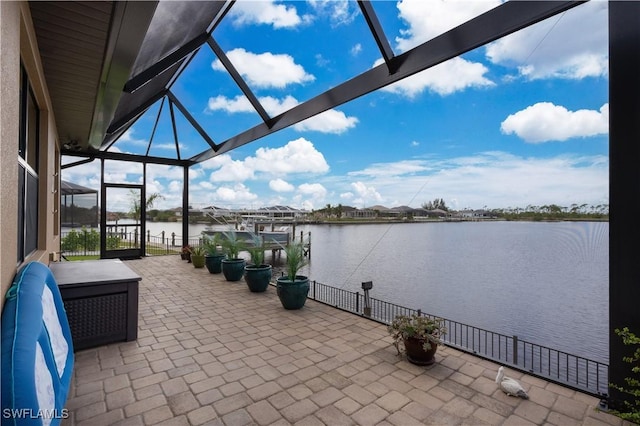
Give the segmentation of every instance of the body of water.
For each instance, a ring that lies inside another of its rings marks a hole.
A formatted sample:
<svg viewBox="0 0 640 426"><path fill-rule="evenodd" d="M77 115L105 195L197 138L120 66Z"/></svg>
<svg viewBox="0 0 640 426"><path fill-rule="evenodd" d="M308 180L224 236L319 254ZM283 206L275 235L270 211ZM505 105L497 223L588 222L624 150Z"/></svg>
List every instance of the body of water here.
<svg viewBox="0 0 640 426"><path fill-rule="evenodd" d="M352 291L361 291L362 281L373 281L372 297L508 335L516 335L521 339L603 362L608 361L608 279L609 267L608 246L609 224L605 222L440 222L434 223L338 225L314 225L298 226L297 231L311 232L312 252L310 264L301 272L318 282ZM181 223L149 223L146 228L155 236L161 232L181 234ZM204 225L190 225L190 235L195 238L204 229Z"/></svg>

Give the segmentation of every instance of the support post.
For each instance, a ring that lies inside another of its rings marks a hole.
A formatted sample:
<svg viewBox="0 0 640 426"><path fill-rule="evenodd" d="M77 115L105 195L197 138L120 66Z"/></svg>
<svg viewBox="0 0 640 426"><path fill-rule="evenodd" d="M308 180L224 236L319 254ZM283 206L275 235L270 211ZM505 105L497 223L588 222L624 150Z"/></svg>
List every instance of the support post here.
<svg viewBox="0 0 640 426"><path fill-rule="evenodd" d="M183 165L183 187L182 220L182 247L188 246L189 230L189 184L189 167Z"/></svg>
<svg viewBox="0 0 640 426"><path fill-rule="evenodd" d="M609 204L610 208L609 241L609 382L619 386L628 387L624 378L633 377L632 364L623 361L623 357L632 356L633 348L625 345L614 330L628 327L635 335L640 335L640 311L637 304L640 299L640 269L637 264L640 257L640 246L634 242L640 240L640 227L636 226L637 214L640 209L640 155L640 84L640 62L637 57L640 50L640 1L609 1L609 151L610 155L609 174ZM624 409L623 401L633 402L632 396L610 388L608 404L615 409Z"/></svg>
<svg viewBox="0 0 640 426"><path fill-rule="evenodd" d="M364 297L363 314L368 317L371 317L371 302L369 292L369 290L371 290L373 285L371 280L366 282L362 282L362 288L364 292Z"/></svg>

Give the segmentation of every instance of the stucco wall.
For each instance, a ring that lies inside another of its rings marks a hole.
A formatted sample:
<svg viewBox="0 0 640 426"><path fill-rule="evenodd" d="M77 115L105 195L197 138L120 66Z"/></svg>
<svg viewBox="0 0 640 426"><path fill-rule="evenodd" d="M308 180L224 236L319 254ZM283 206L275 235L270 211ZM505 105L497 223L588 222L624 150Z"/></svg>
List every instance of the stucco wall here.
<svg viewBox="0 0 640 426"><path fill-rule="evenodd" d="M3 304L6 291L11 283L16 270L17 252L17 236L16 229L17 219L18 139L18 125L19 75L20 53L19 45L20 37L20 3L0 1L0 55L1 59L0 64L0 243L2 248L0 258L1 300Z"/></svg>
<svg viewBox="0 0 640 426"><path fill-rule="evenodd" d="M0 28L0 86L0 243L2 248L0 258L1 302L4 303L5 295L19 266L17 262L18 166L19 106L20 59L27 70L32 88L41 112L40 128L39 213L39 228L38 249L28 257L26 261L36 260L48 264L52 253L59 251L59 236L54 235L54 223L59 220L56 199L60 195L55 192L55 180L59 178L59 170L56 170L56 129L47 87L43 74L35 35L27 2L0 1L0 17L2 24Z"/></svg>

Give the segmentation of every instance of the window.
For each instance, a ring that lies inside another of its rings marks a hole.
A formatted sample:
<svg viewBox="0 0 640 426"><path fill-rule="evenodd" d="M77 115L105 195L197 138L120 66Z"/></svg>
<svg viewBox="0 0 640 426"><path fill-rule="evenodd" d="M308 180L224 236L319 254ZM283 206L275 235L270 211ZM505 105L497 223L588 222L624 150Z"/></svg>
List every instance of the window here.
<svg viewBox="0 0 640 426"><path fill-rule="evenodd" d="M26 70L21 65L20 86L20 111L18 174L18 261L22 262L29 254L37 249L38 237L38 195L39 183L38 170L39 144L38 137L39 109L30 86Z"/></svg>

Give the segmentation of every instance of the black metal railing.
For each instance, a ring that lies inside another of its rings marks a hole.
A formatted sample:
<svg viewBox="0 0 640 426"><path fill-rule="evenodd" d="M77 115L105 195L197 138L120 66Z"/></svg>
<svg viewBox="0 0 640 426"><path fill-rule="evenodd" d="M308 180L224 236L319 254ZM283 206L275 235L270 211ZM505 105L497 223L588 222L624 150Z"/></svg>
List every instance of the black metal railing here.
<svg viewBox="0 0 640 426"><path fill-rule="evenodd" d="M167 233L163 231L157 235L153 235L147 230L145 238L141 238L139 230L135 228L131 230L123 226L116 229L108 229L107 234L107 249L130 248L138 248L144 242L146 255L165 255L180 254L182 246L182 237L173 233ZM78 257L100 257L100 232L96 229L80 228L61 233L61 251L64 256L69 258ZM202 237L188 238L188 244L192 247L202 245Z"/></svg>
<svg viewBox="0 0 640 426"><path fill-rule="evenodd" d="M442 318L447 329L447 334L441 338L444 344L489 360L497 362L538 377L599 397L605 397L608 392L608 365L604 363L520 339L516 336L510 336L448 319ZM414 309L369 297L369 306L364 306L365 296L359 292L353 292L312 281L308 297L319 302L366 317L384 324L390 324L397 315L411 315L415 313L431 317L436 316L422 313L419 309Z"/></svg>

